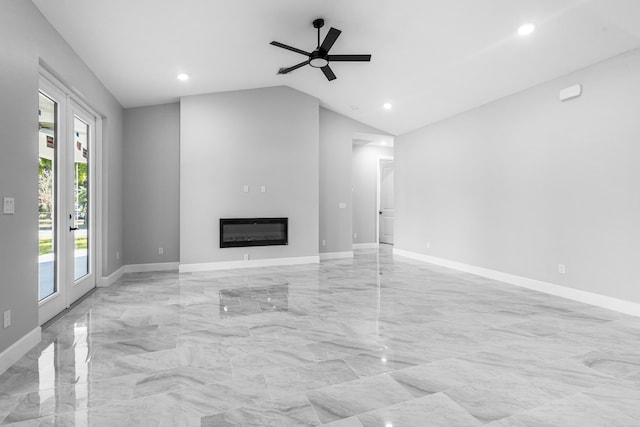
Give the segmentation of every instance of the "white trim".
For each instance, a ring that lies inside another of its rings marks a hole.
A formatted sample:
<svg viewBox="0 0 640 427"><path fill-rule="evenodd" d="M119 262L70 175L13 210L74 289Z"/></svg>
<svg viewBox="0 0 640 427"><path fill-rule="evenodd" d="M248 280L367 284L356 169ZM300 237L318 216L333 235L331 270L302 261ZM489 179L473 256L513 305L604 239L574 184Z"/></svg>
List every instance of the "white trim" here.
<svg viewBox="0 0 640 427"><path fill-rule="evenodd" d="M378 243L357 243L359 244L354 244L352 245L352 249L376 249L380 246L379 245Z"/></svg>
<svg viewBox="0 0 640 427"><path fill-rule="evenodd" d="M121 278L126 272L126 266L122 266L110 275L106 277L101 277L98 282L97 285L99 287L107 287L111 285Z"/></svg>
<svg viewBox="0 0 640 427"><path fill-rule="evenodd" d="M167 262L165 263L156 263L140 264L136 264L128 265L124 266L125 272L126 273L151 272L166 271L177 271L179 267L179 262Z"/></svg>
<svg viewBox="0 0 640 427"><path fill-rule="evenodd" d="M95 145L94 150L96 159L94 159L94 182L94 210L93 214L95 218L93 248L95 287L100 286L102 280L103 266L103 245L104 239L103 232L103 199L102 195L103 187L103 128L102 117L96 113L95 118Z"/></svg>
<svg viewBox="0 0 640 427"><path fill-rule="evenodd" d="M261 267L280 266L306 264L317 264L321 261L319 256L309 256L305 257L277 258L269 259L245 260L220 262L203 263L181 264L179 266L179 273L230 269L239 268Z"/></svg>
<svg viewBox="0 0 640 427"><path fill-rule="evenodd" d="M38 326L25 335L12 345L1 353L0 354L0 374L4 373L9 368L26 354L41 341L41 327Z"/></svg>
<svg viewBox="0 0 640 427"><path fill-rule="evenodd" d="M449 260L395 248L393 248L393 254L469 273L541 292L588 304L631 315L640 317L640 304L629 301L554 284L524 277Z"/></svg>
<svg viewBox="0 0 640 427"><path fill-rule="evenodd" d="M321 261L326 260L334 259L338 259L353 258L354 256L353 251L346 251L342 252L320 253L319 256Z"/></svg>

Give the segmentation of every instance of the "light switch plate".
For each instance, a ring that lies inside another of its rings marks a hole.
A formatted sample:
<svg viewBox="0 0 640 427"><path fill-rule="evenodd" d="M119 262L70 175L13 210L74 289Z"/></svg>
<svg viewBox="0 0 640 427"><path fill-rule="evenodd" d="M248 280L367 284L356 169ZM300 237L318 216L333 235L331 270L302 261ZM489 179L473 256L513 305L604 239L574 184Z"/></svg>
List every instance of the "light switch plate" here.
<svg viewBox="0 0 640 427"><path fill-rule="evenodd" d="M3 200L3 213L11 215L15 213L15 199L12 197L4 197Z"/></svg>
<svg viewBox="0 0 640 427"><path fill-rule="evenodd" d="M339 204L339 208L341 209L345 209L347 206L348 205L344 202L340 202Z"/></svg>

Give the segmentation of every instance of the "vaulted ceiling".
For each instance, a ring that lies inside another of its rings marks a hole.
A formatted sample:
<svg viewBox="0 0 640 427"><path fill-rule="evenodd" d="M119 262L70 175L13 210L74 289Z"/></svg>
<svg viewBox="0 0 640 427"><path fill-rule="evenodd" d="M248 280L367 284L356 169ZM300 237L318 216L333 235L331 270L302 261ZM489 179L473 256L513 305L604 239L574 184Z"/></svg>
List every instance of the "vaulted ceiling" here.
<svg viewBox="0 0 640 427"><path fill-rule="evenodd" d="M236 0L34 0L32 1L125 108L171 102L188 95L282 85L286 85L318 98L323 106L392 134L401 134L630 50L640 47L640 0ZM322 37L331 26L343 31L330 53L371 53L371 63L332 63L331 67L338 78L329 83L320 71L307 66L286 75L276 75L279 67L295 65L306 58L301 55L269 45L272 39L310 52L316 47L316 34L311 22L318 17L325 18ZM517 34L518 26L530 21L537 29L526 38ZM177 80L176 75L183 72L191 75L187 82ZM382 108L386 101L394 106L389 110Z"/></svg>

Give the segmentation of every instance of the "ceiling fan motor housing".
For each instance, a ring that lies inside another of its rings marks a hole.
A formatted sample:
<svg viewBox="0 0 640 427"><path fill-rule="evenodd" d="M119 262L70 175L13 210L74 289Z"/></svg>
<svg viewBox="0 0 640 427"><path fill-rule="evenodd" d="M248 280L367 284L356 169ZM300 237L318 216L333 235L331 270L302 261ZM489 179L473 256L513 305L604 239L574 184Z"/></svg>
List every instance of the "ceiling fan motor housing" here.
<svg viewBox="0 0 640 427"><path fill-rule="evenodd" d="M319 50L316 50L311 53L309 63L312 67L317 68L321 68L326 66L329 64L328 55Z"/></svg>

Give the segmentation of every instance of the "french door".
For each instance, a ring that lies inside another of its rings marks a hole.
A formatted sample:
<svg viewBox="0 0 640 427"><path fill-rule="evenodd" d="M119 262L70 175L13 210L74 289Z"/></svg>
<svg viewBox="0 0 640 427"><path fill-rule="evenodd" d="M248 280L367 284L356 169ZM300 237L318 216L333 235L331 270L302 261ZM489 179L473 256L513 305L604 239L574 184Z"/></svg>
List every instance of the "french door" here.
<svg viewBox="0 0 640 427"><path fill-rule="evenodd" d="M95 150L96 117L57 86L44 78L40 80L38 120L39 124L38 141L39 168L38 175L39 197L39 287L38 291L40 324L45 323L96 286L95 263L95 238L96 234L95 207L95 163L93 154Z"/></svg>

